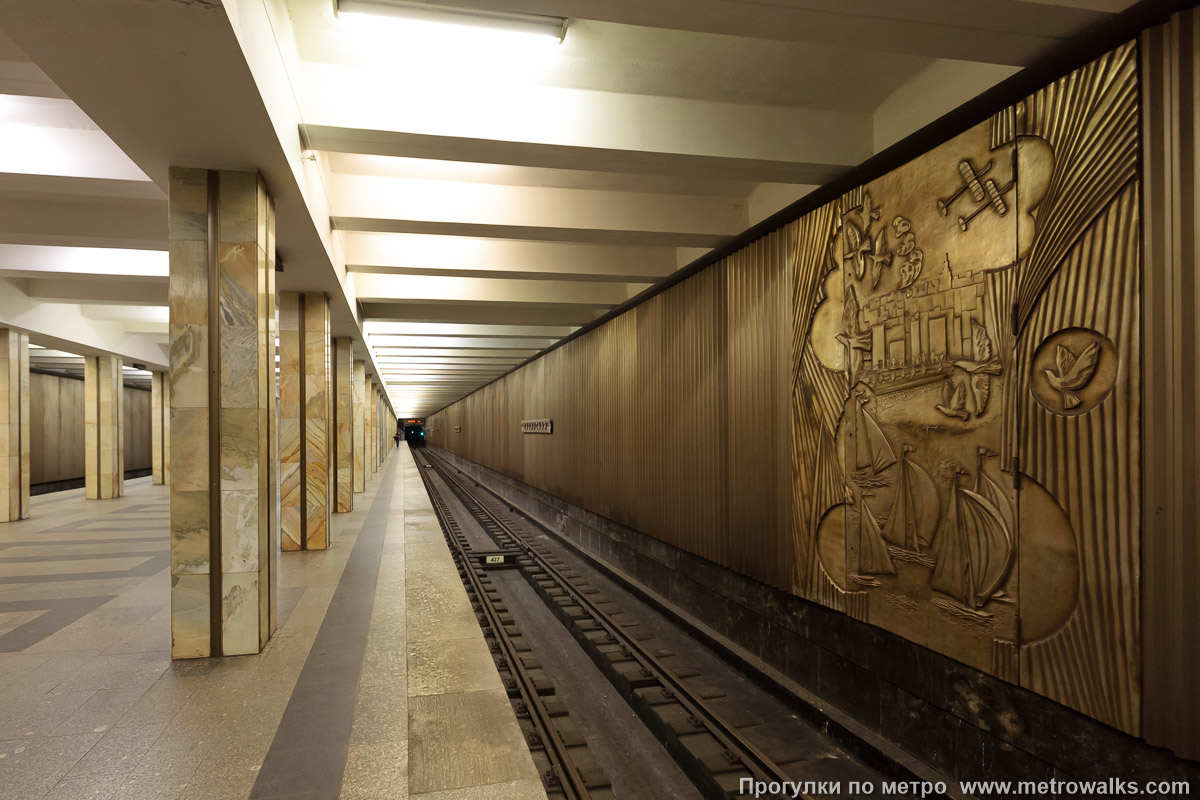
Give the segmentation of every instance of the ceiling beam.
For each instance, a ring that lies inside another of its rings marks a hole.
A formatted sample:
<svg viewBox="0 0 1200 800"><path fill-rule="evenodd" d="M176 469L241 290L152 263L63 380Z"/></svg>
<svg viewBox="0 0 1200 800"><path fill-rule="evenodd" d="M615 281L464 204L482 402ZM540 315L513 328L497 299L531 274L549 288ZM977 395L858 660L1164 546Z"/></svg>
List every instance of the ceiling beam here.
<svg viewBox="0 0 1200 800"><path fill-rule="evenodd" d="M133 180L20 173L0 172L0 197L12 199L25 198L29 194L56 196L66 199L97 198L156 201L162 204L162 213L166 214L166 195L155 183L144 180Z"/></svg>
<svg viewBox="0 0 1200 800"><path fill-rule="evenodd" d="M81 306L70 303L45 303L30 297L21 284L28 282L0 278L0 323L28 332L33 342L47 348L85 355L115 354L124 357L127 361L147 364L157 369L165 369L169 361L165 337L128 332L120 323L92 319L83 314ZM66 283L62 281L49 281L46 283Z"/></svg>
<svg viewBox="0 0 1200 800"><path fill-rule="evenodd" d="M432 235L361 233L347 231L341 234L346 262L350 272L388 272L465 277L482 277L489 273L510 273L506 277L534 279L643 280L654 281L677 269L677 250L673 247L644 247L543 242Z"/></svg>
<svg viewBox="0 0 1200 800"><path fill-rule="evenodd" d="M165 202L146 200L95 201L44 196L27 196L19 199L0 196L0 243L17 244L58 245L165 250L167 245L167 216Z"/></svg>
<svg viewBox="0 0 1200 800"><path fill-rule="evenodd" d="M0 94L47 98L65 98L66 96L37 65L29 61L7 60L0 60Z"/></svg>
<svg viewBox="0 0 1200 800"><path fill-rule="evenodd" d="M542 348L494 349L471 349L467 348L455 349L408 347L389 347L387 348L377 348L380 358L384 357L390 353L398 355L452 357L456 355L467 356L492 355L517 358L521 360L528 358L530 354L537 352Z"/></svg>
<svg viewBox="0 0 1200 800"><path fill-rule="evenodd" d="M454 0L446 5L497 11L520 12L698 32L807 43L827 47L887 52L1022 66L1057 43L1107 19L1109 14L1084 9L1018 0L955 0L951 2L912 0L902 3L885 0L694 0L687 3L646 2L642 0L606 0L603 4L586 0Z"/></svg>
<svg viewBox="0 0 1200 800"><path fill-rule="evenodd" d="M305 123L300 133L310 149L346 153L458 161L528 167L629 174L686 177L704 175L707 179L760 182L777 182L820 185L838 176L851 166L850 160L820 161L769 159L610 147L603 147L445 135L398 130L377 130Z"/></svg>
<svg viewBox="0 0 1200 800"><path fill-rule="evenodd" d="M168 282L166 278L144 278L138 281L98 279L79 279L71 280L37 278L24 281L27 294L30 298L49 303L105 304L162 306L168 303Z"/></svg>
<svg viewBox="0 0 1200 800"><path fill-rule="evenodd" d="M385 335L370 335L370 343L382 356L392 347L434 347L450 349L524 349L529 348L540 350L551 345L558 338L545 338L501 339L482 337L439 337L400 335L393 336Z"/></svg>
<svg viewBox="0 0 1200 800"><path fill-rule="evenodd" d="M706 238L737 235L749 225L744 197L666 194L571 188L503 185L451 180L412 179L335 173L328 177L333 217L512 227L692 234Z"/></svg>
<svg viewBox="0 0 1200 800"><path fill-rule="evenodd" d="M444 366L481 367L486 368L495 367L500 368L519 363L523 360L525 356L507 356L503 357L491 356L424 356L402 355L387 355L381 354L377 360L381 368L388 366Z"/></svg>
<svg viewBox="0 0 1200 800"><path fill-rule="evenodd" d="M519 280L500 278L472 278L390 275L355 273L350 276L356 296L363 302L380 301L405 302L437 300L484 303L511 302L535 307L540 304L568 304L595 307L610 307L618 305L646 287L649 283L625 283L577 281Z"/></svg>
<svg viewBox="0 0 1200 800"><path fill-rule="evenodd" d="M568 335L576 329L572 326L498 325L452 325L448 324L368 321L365 328L368 335L377 334L443 336L483 336L501 338L545 337L558 339Z"/></svg>
<svg viewBox="0 0 1200 800"><path fill-rule="evenodd" d="M554 167L611 173L615 167L602 165L607 156L634 153L650 164L664 154L696 156L719 160L696 166L758 162L805 165L791 175L775 169L757 179L806 184L821 183L832 172L839 174L871 155L871 112L744 103L552 86L529 82L487 82L426 71L419 82L405 83L399 96L393 72L371 66L352 66L304 61L299 65L304 89L301 98L307 136L319 126L342 129L339 136L388 141L379 131L438 137L445 146L439 159L462 162L478 157L469 151L456 152L452 145L482 140L508 143L508 152L523 152L522 145L533 145L527 152L548 152L540 146L578 148L585 157L571 165L567 159L557 159ZM683 174L752 181L746 174L714 171ZM395 147L387 154L413 157L416 151ZM316 147L310 137L308 149L348 150L347 146ZM682 160L668 158L674 174L678 174ZM618 171L639 172L626 162ZM520 160L516 154L499 163Z"/></svg>
<svg viewBox="0 0 1200 800"><path fill-rule="evenodd" d="M331 217L331 225L336 230L366 232L445 235L550 242L565 242L610 245L713 248L722 246L734 237L724 234L696 233L663 231L611 230L588 228L570 228L536 225L508 225L392 219L361 217Z"/></svg>
<svg viewBox="0 0 1200 800"><path fill-rule="evenodd" d="M542 304L532 307L528 304L514 303L467 303L452 301L409 300L404 302L384 301L363 303L363 315L366 319L446 323L499 324L586 325L606 312L609 307L571 304Z"/></svg>

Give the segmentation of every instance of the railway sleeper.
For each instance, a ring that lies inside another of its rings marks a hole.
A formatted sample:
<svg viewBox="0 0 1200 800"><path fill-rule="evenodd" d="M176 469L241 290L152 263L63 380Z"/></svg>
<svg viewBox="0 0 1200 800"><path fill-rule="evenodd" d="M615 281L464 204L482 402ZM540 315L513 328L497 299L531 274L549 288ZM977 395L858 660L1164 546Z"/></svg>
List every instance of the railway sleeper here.
<svg viewBox="0 0 1200 800"><path fill-rule="evenodd" d="M722 699L727 696L724 691L710 684L702 683L694 683L688 685L689 692L705 701L711 700Z"/></svg>
<svg viewBox="0 0 1200 800"><path fill-rule="evenodd" d="M567 747L578 747L586 744L586 740L574 720L568 716L560 719L556 719L553 724L560 742Z"/></svg>
<svg viewBox="0 0 1200 800"><path fill-rule="evenodd" d="M674 705L682 708L672 691L666 687L660 685L656 687L649 687L635 690L635 693L641 702L645 703L651 706L661 706Z"/></svg>
<svg viewBox="0 0 1200 800"><path fill-rule="evenodd" d="M675 703L656 705L654 711L672 731L677 737L705 731L704 723L691 713L682 704Z"/></svg>
<svg viewBox="0 0 1200 800"><path fill-rule="evenodd" d="M635 689L660 685L660 680L654 673L635 660L614 662L610 665L619 678L626 686L626 693L631 694Z"/></svg>

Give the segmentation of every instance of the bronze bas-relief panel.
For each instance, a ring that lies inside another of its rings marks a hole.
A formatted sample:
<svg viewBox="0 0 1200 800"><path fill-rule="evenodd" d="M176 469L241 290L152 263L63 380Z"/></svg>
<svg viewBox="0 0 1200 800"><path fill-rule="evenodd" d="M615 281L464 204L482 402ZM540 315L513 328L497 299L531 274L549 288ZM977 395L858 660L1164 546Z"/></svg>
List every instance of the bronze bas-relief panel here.
<svg viewBox="0 0 1200 800"><path fill-rule="evenodd" d="M824 296L814 315L812 346L822 366L845 375L833 435L833 454L842 476L842 501L822 518L816 532L818 556L848 613L977 667L994 672L997 644L1015 641L1016 500L1012 476L1004 473L999 460L1002 409L996 401L1012 369L1002 356L1000 331L1009 321L990 289L990 274L1012 267L1018 257L1017 218L1030 212L1016 198L1017 169L1012 144L992 147L991 124L979 125L908 165L846 195L835 208Z"/></svg>
<svg viewBox="0 0 1200 800"><path fill-rule="evenodd" d="M1127 731L1137 732L1137 674L1136 530L1139 418L1136 361L1140 272L1136 161L1136 89L1132 46L1126 46L799 222L794 252L793 427L795 591L1000 677L1017 682ZM1104 459L1095 448L1112 444Z"/></svg>

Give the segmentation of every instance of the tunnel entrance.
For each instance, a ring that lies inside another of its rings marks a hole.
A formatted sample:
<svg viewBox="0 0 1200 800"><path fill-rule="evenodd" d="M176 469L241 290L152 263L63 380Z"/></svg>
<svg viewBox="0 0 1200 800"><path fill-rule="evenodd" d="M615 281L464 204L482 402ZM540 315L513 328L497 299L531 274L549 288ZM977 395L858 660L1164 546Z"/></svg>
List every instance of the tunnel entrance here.
<svg viewBox="0 0 1200 800"><path fill-rule="evenodd" d="M401 433L406 442L412 445L419 446L424 446L425 442L425 424L423 419L408 419L403 421Z"/></svg>

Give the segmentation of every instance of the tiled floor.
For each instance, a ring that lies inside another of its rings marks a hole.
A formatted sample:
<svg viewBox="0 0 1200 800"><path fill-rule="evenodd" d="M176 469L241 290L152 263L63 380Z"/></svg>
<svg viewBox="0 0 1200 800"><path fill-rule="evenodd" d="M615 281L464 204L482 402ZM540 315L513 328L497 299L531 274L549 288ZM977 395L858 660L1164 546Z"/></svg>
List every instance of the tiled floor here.
<svg viewBox="0 0 1200 800"><path fill-rule="evenodd" d="M127 482L127 496L117 500L85 501L79 490L33 498L33 518L0 527L0 796L7 800L89 800L297 798L501 800L545 797L409 452L395 450L350 514L335 515L331 550L281 555L279 586L280 629L261 655L171 663L169 655L168 491L144 478ZM332 780L301 782L303 763Z"/></svg>

